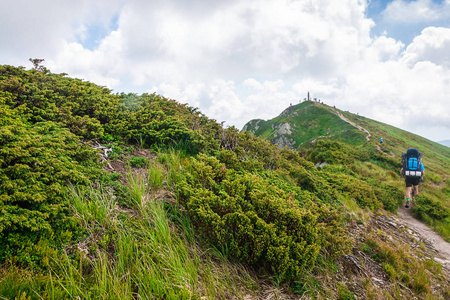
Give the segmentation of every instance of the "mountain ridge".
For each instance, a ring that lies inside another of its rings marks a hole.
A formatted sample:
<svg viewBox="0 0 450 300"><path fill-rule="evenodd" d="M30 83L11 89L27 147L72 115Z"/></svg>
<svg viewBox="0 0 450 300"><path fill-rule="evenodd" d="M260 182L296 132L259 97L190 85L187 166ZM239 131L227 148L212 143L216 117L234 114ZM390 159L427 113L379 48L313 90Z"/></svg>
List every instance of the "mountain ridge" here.
<svg viewBox="0 0 450 300"><path fill-rule="evenodd" d="M347 143L354 146L361 147L365 146L380 147L380 150L394 156L401 157L401 153L412 147L418 147L424 154L435 151L443 153L439 158L449 163L448 156L449 150L441 144L412 133L378 121L332 107L325 104L312 101L304 101L302 103L288 107L278 116L269 120L256 119L248 121L244 126L242 131L249 131L258 136L276 145L277 139L273 138L273 135L282 140L288 140L289 144L283 143L279 145L280 149L286 146L291 149L297 150L301 147L309 148L313 142L319 139L332 139ZM339 128L333 132L341 130L341 134L334 134L330 133L330 128L341 126L345 124L343 128ZM289 131L280 131L280 129L289 128ZM380 143L380 138L383 138L383 144ZM298 118L299 115L305 118L302 119ZM313 106L317 109L308 109ZM321 123L315 120L322 119ZM338 119L343 122L339 124ZM431 148L434 151L427 151Z"/></svg>

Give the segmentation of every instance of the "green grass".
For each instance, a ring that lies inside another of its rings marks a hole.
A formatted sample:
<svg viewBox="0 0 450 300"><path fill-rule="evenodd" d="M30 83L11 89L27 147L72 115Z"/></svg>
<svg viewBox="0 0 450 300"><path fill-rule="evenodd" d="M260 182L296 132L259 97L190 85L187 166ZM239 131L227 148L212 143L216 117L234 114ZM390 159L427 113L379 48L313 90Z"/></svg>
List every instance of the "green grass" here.
<svg viewBox="0 0 450 300"><path fill-rule="evenodd" d="M241 298L246 290L250 294L258 285L242 266L222 261L214 252L206 252L200 248L195 239L195 234L188 218L178 209L170 209L175 203L168 203L163 199L154 197L167 181L169 176L175 177L173 167L180 168L181 155L177 152L162 153L160 159L164 165L152 164L146 173L134 173L129 169L127 175L130 208L121 207L111 190L102 186L87 188L70 186L68 197L74 212L85 233L78 243L64 250L61 256L53 258L48 264L48 273L32 272L12 266L8 270L2 269L4 273L0 278L0 294L12 299L137 299L193 299L204 297L211 299L218 299L230 296Z"/></svg>
<svg viewBox="0 0 450 300"><path fill-rule="evenodd" d="M272 141L276 140L275 133L278 131L277 126L284 123L290 123L292 134L287 136L295 140L294 148L301 147L308 147L308 142L319 137L327 137L336 139L352 145L359 146L363 145L366 141L365 134L339 118L329 107L309 101L288 107L279 117L266 121L261 120L258 124L259 128L248 126L247 131L254 131L255 135L259 136L264 139Z"/></svg>

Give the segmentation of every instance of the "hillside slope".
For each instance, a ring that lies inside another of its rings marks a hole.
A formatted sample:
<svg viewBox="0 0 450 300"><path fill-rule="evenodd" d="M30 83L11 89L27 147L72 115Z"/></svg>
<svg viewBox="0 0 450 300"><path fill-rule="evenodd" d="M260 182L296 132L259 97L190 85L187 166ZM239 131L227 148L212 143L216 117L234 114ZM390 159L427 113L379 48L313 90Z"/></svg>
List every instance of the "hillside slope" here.
<svg viewBox="0 0 450 300"><path fill-rule="evenodd" d="M45 68L26 70L22 67L0 66L0 260L0 297L7 299L233 299L444 299L449 296L449 278L433 248L391 216L403 201L403 189L397 173L399 166L398 158L380 152L372 141L367 141L367 133L352 125L348 114L344 119L334 113L332 108L305 104L312 112L319 111L327 117L306 113L309 123L322 125L331 120L339 125L325 127L330 136L340 137L341 141L323 137L307 142L308 130L299 135L309 149L302 151L282 149L250 133L223 127L194 108L154 94L113 94L106 88L61 74L53 74ZM441 173L431 174L435 192L419 196L413 212L435 223L444 236L449 224L450 211L435 199L448 192L447 181ZM431 169L441 170L447 166L434 163Z"/></svg>
<svg viewBox="0 0 450 300"><path fill-rule="evenodd" d="M244 126L243 131L251 131L257 136L267 140L281 148L284 147L305 152L307 150L313 153L318 151L315 145L317 140L332 141L337 141L350 146L349 151L356 151L364 149L373 153L377 151L387 159L391 159L391 171L397 172L401 166L401 155L409 148L417 148L423 155L423 159L426 170L426 175L421 186L422 193L433 201L412 211L417 217L423 220L433 227L448 240L450 240L450 228L440 223L430 216L434 202L446 208L450 208L450 177L448 171L450 167L450 148L398 128L358 115L343 111L325 104L311 101L307 101L287 108L279 116L267 121L259 120L251 120ZM382 182L386 182L397 187L399 191L403 189L403 183L396 175L393 179L386 171L387 165L383 163L377 158L371 161L383 168L378 170L379 174L372 174ZM322 163L316 154L312 159L316 163ZM418 210L423 209L429 212L428 216ZM380 143L380 138L383 138L383 143Z"/></svg>
<svg viewBox="0 0 450 300"><path fill-rule="evenodd" d="M310 101L306 101L299 104L291 106L285 110L277 117L271 120L266 121L259 119L250 121L244 126L243 131L251 131L258 136L282 147L286 146L291 149L297 149L311 141L320 138L331 138L351 144L360 146L366 141L365 135L356 128L339 118L336 114L330 107Z"/></svg>

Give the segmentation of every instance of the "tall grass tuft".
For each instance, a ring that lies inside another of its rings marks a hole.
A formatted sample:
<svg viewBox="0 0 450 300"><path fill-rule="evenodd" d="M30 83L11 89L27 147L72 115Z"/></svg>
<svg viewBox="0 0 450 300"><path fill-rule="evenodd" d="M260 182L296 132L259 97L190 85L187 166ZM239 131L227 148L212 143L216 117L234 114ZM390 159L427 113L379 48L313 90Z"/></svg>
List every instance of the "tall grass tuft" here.
<svg viewBox="0 0 450 300"><path fill-rule="evenodd" d="M183 175L183 168L182 163L186 155L182 152L178 151L172 149L167 152L158 154L158 161L166 166L167 172L167 188L172 189L175 184L180 181Z"/></svg>
<svg viewBox="0 0 450 300"><path fill-rule="evenodd" d="M149 166L148 171L148 175L147 179L149 188L153 191L157 191L163 188L166 177L164 169L161 165L157 163L154 163Z"/></svg>

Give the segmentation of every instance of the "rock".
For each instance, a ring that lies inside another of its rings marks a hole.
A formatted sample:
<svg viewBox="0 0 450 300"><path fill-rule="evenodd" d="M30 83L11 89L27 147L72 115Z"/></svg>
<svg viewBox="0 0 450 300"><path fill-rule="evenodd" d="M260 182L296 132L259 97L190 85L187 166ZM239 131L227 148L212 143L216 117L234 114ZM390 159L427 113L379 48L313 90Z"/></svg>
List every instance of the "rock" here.
<svg viewBox="0 0 450 300"><path fill-rule="evenodd" d="M316 163L315 166L317 168L322 168L328 164L325 162L321 162L323 163Z"/></svg>
<svg viewBox="0 0 450 300"><path fill-rule="evenodd" d="M381 280L375 277L372 277L372 280L380 284L383 284L384 283L383 280Z"/></svg>
<svg viewBox="0 0 450 300"><path fill-rule="evenodd" d="M387 222L388 224L396 228L397 228L397 224L393 222Z"/></svg>
<svg viewBox="0 0 450 300"><path fill-rule="evenodd" d="M450 261L448 260L442 259L435 257L434 260L439 263L443 265L448 264L450 264Z"/></svg>

